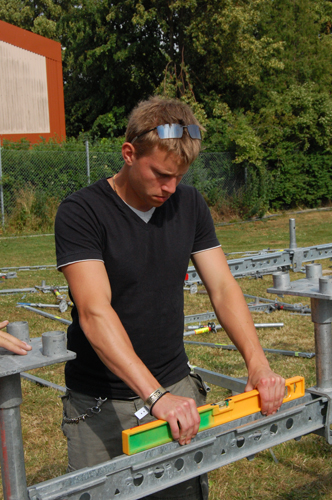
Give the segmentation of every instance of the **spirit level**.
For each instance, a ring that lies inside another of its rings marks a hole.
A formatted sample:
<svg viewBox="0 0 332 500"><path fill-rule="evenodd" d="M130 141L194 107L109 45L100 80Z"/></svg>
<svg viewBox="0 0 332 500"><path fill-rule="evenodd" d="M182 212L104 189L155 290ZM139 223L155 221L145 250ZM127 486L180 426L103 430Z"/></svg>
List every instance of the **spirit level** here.
<svg viewBox="0 0 332 500"><path fill-rule="evenodd" d="M259 393L256 389L226 399L220 403L214 404L209 404L199 407L200 420L199 432L225 423L261 411ZM169 425L165 420L157 420L150 423L145 424L122 431L123 452L128 455L132 455L139 452L164 444L173 440ZM305 392L304 378L298 376L286 380L285 389L285 396L282 402L287 402L304 396Z"/></svg>

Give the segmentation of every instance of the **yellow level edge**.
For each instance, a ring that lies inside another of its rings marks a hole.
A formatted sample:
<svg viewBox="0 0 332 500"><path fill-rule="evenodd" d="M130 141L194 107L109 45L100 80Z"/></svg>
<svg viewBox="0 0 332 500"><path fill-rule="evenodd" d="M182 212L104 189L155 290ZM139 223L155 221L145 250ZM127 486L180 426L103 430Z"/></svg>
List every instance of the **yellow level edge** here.
<svg viewBox="0 0 332 500"><path fill-rule="evenodd" d="M200 426L199 432L243 417L261 411L259 391L253 390L224 399L221 403L215 404L209 404L199 407L198 411L202 418L206 412L211 412L211 417L209 425L202 428L202 422ZM165 420L155 420L155 421L138 426L122 431L122 436L123 452L129 456L142 450L135 451L131 445L131 439L139 434L144 434L144 449L149 449L161 444L172 441L172 439L169 427ZM304 377L297 376L286 380L285 385L285 395L283 403L305 396L305 384ZM161 443L160 440L156 443L152 438L151 434L160 427L165 426L165 423L168 431Z"/></svg>

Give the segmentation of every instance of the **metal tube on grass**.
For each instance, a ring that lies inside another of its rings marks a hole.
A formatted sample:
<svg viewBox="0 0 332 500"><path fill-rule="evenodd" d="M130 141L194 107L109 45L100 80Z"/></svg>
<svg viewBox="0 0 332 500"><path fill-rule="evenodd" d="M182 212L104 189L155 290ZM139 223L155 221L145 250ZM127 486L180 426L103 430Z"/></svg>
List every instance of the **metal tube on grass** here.
<svg viewBox="0 0 332 500"><path fill-rule="evenodd" d="M21 307L27 310L29 310L47 318L59 321L65 324L70 325L71 323L71 321L65 319L48 313L34 308L29 306L22 305L18 306Z"/></svg>
<svg viewBox="0 0 332 500"><path fill-rule="evenodd" d="M294 351L282 350L273 349L267 348L263 348L263 351L274 354L278 354L288 356L308 358L313 358L315 355L315 353L310 353ZM200 342L183 340L186 345L187 344L198 345L207 347L218 348L225 350L232 350L237 351L236 345L230 345L219 343L214 343Z"/></svg>

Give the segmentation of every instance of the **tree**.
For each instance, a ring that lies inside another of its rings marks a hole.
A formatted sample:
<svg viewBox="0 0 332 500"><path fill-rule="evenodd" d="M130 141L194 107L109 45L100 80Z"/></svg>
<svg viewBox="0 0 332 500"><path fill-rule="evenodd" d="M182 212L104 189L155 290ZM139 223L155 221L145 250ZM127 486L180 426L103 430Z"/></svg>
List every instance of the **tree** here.
<svg viewBox="0 0 332 500"><path fill-rule="evenodd" d="M0 19L14 25L54 40L58 40L57 35L57 23L63 13L67 8L70 0L11 0L9 3L8 0L0 0Z"/></svg>
<svg viewBox="0 0 332 500"><path fill-rule="evenodd" d="M277 2L270 0L262 14L259 29L263 36L271 36L275 41L283 44L283 70L277 73L273 72L262 75L262 84L259 91L265 91L272 88L277 91L283 91L295 84L304 84L312 81L318 84L317 90L331 88L332 78L331 64L332 60L332 42L331 35L332 5L330 1L324 0L281 0Z"/></svg>
<svg viewBox="0 0 332 500"><path fill-rule="evenodd" d="M253 198L259 211L268 204L265 186L269 186L270 203L275 207L296 204L302 199L310 206L332 198L332 131L332 103L330 94L332 83L332 2L328 0L196 0L13 0L0 0L0 19L56 40L62 43L67 135L77 137L83 132L94 138L110 138L114 140L123 134L128 113L138 101L156 93L179 98L190 104L206 129L204 144L213 151L229 151L238 172L245 170L255 186L247 196Z"/></svg>
<svg viewBox="0 0 332 500"><path fill-rule="evenodd" d="M154 18L146 17L143 27L138 15L139 5L133 0L118 0L114 2L107 0L84 0L78 4L72 5L66 14L62 16L58 26L59 35L64 49L64 58L63 63L65 87L65 99L67 114L67 128L69 135L76 135L83 130L87 131L97 126L96 120L100 122L110 117L113 124L108 132L117 135L123 133L126 115L138 101L154 92L166 63L160 40L160 28Z"/></svg>
<svg viewBox="0 0 332 500"><path fill-rule="evenodd" d="M272 68L282 69L283 65L280 59L283 47L282 42L274 41L270 36L261 36L257 28L268 0L242 0L238 1L230 0L199 0L190 24L186 30L187 39L186 58L186 63L190 66L196 91L202 99L211 94L217 96L218 102L221 97L232 109L242 107L250 108L250 96L254 95L263 72Z"/></svg>

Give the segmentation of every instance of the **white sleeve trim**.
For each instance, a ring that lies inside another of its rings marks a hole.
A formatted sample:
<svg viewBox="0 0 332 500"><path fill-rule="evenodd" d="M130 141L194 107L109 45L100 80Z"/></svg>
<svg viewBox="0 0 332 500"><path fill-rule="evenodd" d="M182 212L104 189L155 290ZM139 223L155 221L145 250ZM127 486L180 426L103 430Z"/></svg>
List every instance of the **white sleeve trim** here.
<svg viewBox="0 0 332 500"><path fill-rule="evenodd" d="M205 249L195 252L192 252L191 255L194 255L195 254L204 252L210 250L221 247L221 245L217 245L219 246L212 247Z"/></svg>
<svg viewBox="0 0 332 500"><path fill-rule="evenodd" d="M61 268L71 264L77 263L79 262L94 261L105 262L101 259L81 259L83 260L79 260L68 262L64 264L57 266L57 270L60 270Z"/></svg>

